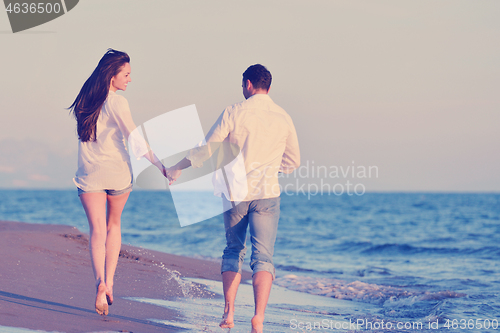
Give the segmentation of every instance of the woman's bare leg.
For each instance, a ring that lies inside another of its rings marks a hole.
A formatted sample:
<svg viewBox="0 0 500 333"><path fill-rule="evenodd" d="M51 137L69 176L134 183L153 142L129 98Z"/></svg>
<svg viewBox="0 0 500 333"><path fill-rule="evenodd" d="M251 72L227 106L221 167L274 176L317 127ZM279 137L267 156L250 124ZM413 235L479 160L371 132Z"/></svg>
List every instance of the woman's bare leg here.
<svg viewBox="0 0 500 333"><path fill-rule="evenodd" d="M113 302L113 289L114 277L116 269L121 246L121 215L130 193L131 192L116 196L107 196L107 229L106 252L106 279L105 281L107 289L106 295L108 304L111 305Z"/></svg>
<svg viewBox="0 0 500 333"><path fill-rule="evenodd" d="M96 283L97 292L95 306L96 312L102 315L108 315L108 305L106 300L105 269L106 239L107 230L106 229L106 193L85 193L79 196L86 214L89 224L90 234L89 245L90 255Z"/></svg>

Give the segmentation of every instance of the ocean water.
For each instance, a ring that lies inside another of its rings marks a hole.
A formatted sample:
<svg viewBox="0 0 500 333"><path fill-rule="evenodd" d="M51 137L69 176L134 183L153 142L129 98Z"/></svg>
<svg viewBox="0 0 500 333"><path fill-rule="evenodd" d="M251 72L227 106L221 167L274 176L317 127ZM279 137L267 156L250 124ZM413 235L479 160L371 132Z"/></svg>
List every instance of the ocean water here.
<svg viewBox="0 0 500 333"><path fill-rule="evenodd" d="M376 193L368 193L361 196L331 196L282 195L281 215L274 257L277 273L266 318L270 322L269 329L275 332L343 331L394 332L500 332L500 194ZM180 228L169 192L151 191L133 191L122 216L123 243L165 252L218 261L225 244L222 216L218 216L206 221ZM86 218L75 191L0 190L0 219L38 223L71 225L88 232ZM157 300L137 299L161 306L174 307L172 300ZM251 315L252 300L240 301L247 317ZM221 288L208 281L194 281L213 289ZM219 314L223 304L220 299L213 302ZM188 321L183 329L197 331Z"/></svg>

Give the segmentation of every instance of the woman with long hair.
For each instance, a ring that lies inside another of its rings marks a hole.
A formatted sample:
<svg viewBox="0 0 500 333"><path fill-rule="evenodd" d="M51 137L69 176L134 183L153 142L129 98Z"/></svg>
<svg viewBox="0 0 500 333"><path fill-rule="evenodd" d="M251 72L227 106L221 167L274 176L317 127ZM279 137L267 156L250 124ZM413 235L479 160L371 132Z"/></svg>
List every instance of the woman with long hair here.
<svg viewBox="0 0 500 333"><path fill-rule="evenodd" d="M148 144L137 134L127 101L123 96L116 94L117 90L125 91L129 82L131 70L129 55L109 48L91 75L84 84L74 102L69 108L76 118L79 141L78 166L74 181L78 189L78 194L88 219L90 232L89 248L96 285L96 297L95 306L96 312L102 315L108 315L108 305L113 304L113 280L121 246L121 215L132 188L132 172L129 155L125 143L126 138L136 158L145 157L152 163L167 177L167 170L150 149Z"/></svg>

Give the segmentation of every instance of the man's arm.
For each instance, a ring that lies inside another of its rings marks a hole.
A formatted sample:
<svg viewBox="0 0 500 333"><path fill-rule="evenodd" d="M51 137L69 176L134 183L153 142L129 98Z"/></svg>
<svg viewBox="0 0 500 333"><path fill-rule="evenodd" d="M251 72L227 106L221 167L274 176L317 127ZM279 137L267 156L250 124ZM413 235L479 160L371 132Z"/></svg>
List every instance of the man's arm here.
<svg viewBox="0 0 500 333"><path fill-rule="evenodd" d="M181 170L185 169L191 166L196 168L202 166L204 161L210 157L209 142L222 142L226 139L230 132L229 119L229 114L226 108L221 114L208 133L205 139L207 145L191 149L187 156L175 165L167 169L167 176L175 181L181 174ZM208 150L209 154L206 154Z"/></svg>
<svg viewBox="0 0 500 333"><path fill-rule="evenodd" d="M280 172L288 174L291 173L300 166L300 152L297 134L293 123L290 118L290 130L289 134L287 138L285 150L283 154L282 160L280 168Z"/></svg>

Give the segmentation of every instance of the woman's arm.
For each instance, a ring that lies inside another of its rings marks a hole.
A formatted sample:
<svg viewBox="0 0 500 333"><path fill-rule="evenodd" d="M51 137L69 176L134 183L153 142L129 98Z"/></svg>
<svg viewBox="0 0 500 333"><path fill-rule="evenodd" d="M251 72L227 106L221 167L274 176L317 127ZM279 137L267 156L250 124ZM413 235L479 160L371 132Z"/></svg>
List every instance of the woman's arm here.
<svg viewBox="0 0 500 333"><path fill-rule="evenodd" d="M153 153L151 149L148 153L143 156L159 169L160 171L163 175L165 177L169 180L169 185L173 185L171 184L180 176L181 172L179 171L174 170L171 168L167 169L154 153Z"/></svg>
<svg viewBox="0 0 500 333"><path fill-rule="evenodd" d="M116 96L113 101L113 108L115 120L123 135L129 142L134 154L137 158L145 158L158 168L163 175L168 178L170 182L172 185L173 179L167 176L166 168L163 164L151 149L149 145L143 137L136 130L136 126L132 118L128 102L123 96Z"/></svg>

